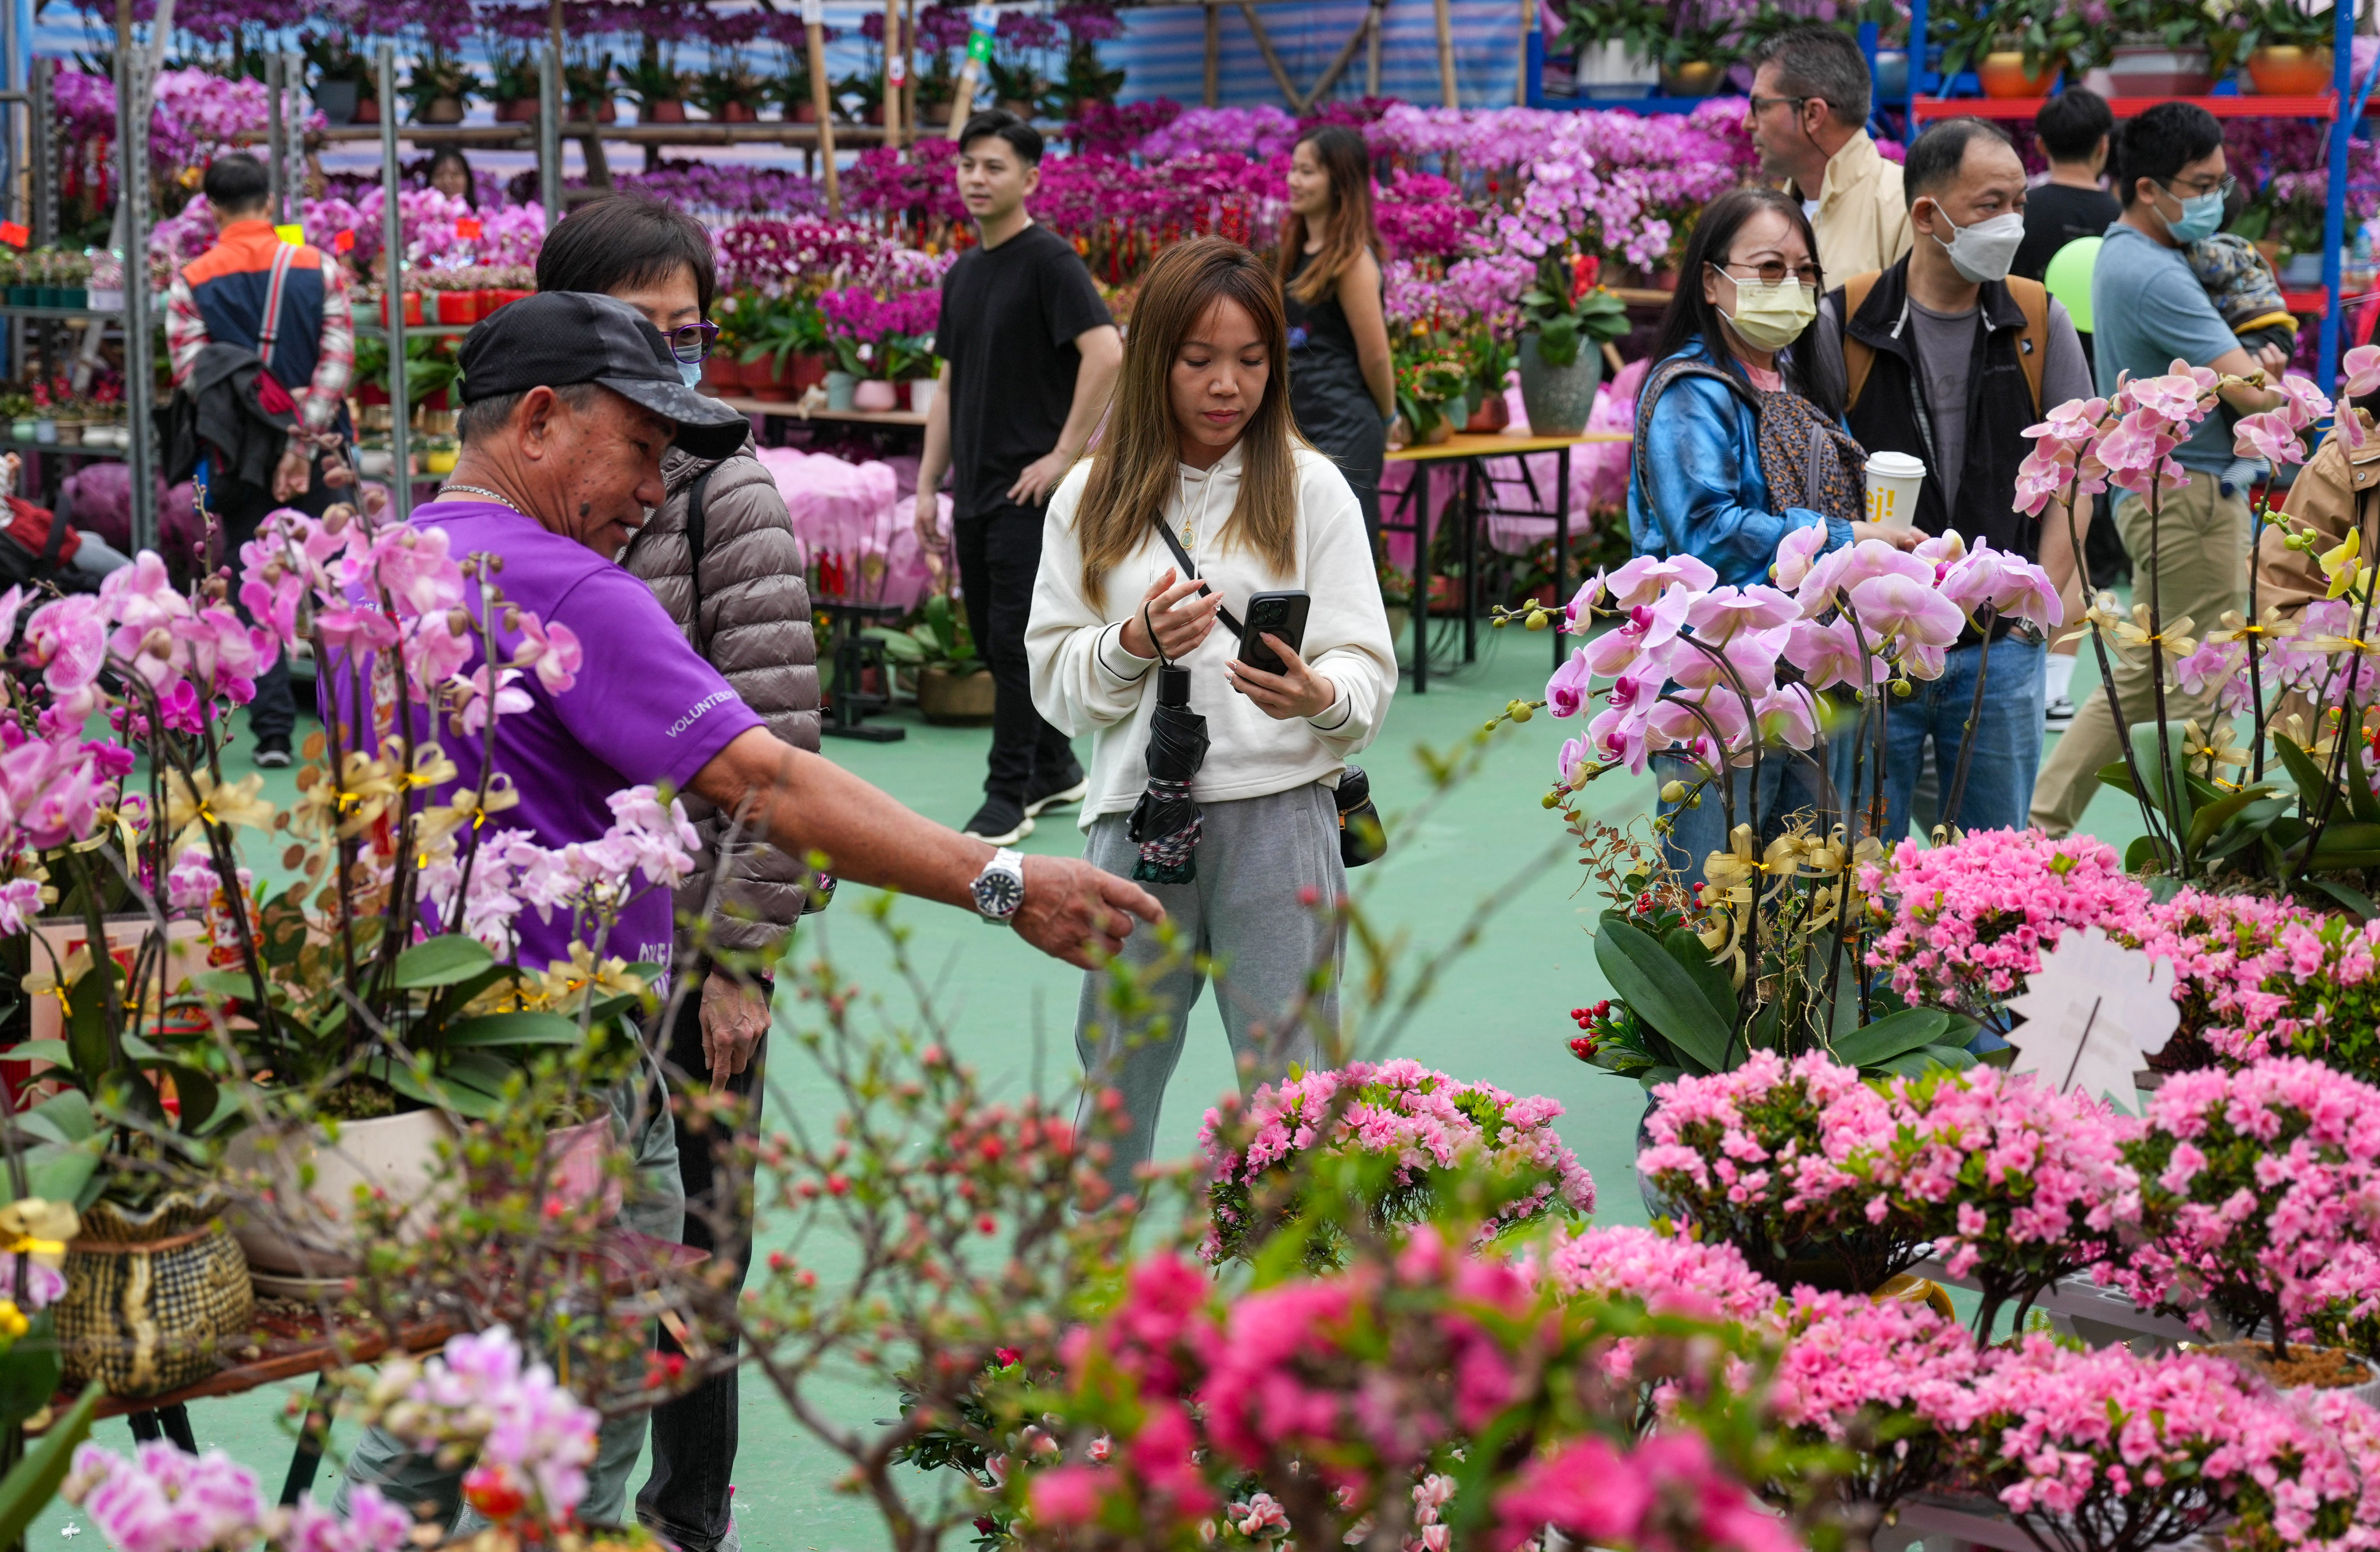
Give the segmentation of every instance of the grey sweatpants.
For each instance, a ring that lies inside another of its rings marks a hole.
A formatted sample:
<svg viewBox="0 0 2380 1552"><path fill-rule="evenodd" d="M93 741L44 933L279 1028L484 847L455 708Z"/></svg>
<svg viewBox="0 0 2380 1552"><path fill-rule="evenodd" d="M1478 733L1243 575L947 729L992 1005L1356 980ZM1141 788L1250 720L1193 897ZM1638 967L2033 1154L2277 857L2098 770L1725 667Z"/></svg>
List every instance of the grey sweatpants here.
<svg viewBox="0 0 2380 1552"><path fill-rule="evenodd" d="M1111 1087L1123 1095L1125 1130L1100 1133L1112 1150L1105 1176L1117 1192L1135 1191L1135 1170L1149 1159L1164 1092L1179 1059L1190 1014L1212 969L1218 1006L1244 1093L1283 1075L1291 1065L1316 1065L1318 1029L1335 1029L1344 937L1331 906L1347 887L1340 855L1335 795L1329 787L1309 783L1277 794L1202 804L1204 826L1192 882L1145 885L1162 905L1175 939L1171 949L1145 926L1131 934L1117 963L1144 976L1172 952L1179 963L1144 988L1157 1003L1152 1014L1120 1027L1109 969L1088 973L1081 995L1075 1037L1087 1079L1078 1125L1090 1134L1099 1090ZM1088 831L1087 862L1127 879L1139 856L1123 813L1097 818Z"/></svg>
<svg viewBox="0 0 2380 1552"><path fill-rule="evenodd" d="M613 1109L615 1133L629 1149L635 1169L617 1219L622 1227L674 1244L682 1238L685 1203L674 1130L667 1105L639 1104L639 1087L649 1102L653 1069L644 1061L608 1097ZM431 1456L417 1453L376 1425L364 1430L331 1501L334 1511L345 1518L350 1485L369 1482L392 1502L409 1510L425 1502L434 1504L438 1521L459 1535L483 1528L486 1522L461 1503L462 1479L469 1464L445 1469ZM640 1412L605 1422L599 1431L597 1458L589 1467L587 1490L577 1510L582 1524L618 1527L628 1523L627 1480L643 1449L650 1413Z"/></svg>

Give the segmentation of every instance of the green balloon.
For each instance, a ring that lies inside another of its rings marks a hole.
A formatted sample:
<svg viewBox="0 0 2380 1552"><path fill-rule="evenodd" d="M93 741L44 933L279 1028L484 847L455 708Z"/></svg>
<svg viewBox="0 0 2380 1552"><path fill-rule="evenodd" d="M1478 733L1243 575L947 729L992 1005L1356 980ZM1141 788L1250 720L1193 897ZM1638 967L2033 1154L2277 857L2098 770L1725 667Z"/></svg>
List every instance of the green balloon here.
<svg viewBox="0 0 2380 1552"><path fill-rule="evenodd" d="M2044 283L2050 295L2064 305L2079 333L2093 333L2092 275L2105 238L2095 236L2078 238L2062 247L2052 259L2045 271Z"/></svg>

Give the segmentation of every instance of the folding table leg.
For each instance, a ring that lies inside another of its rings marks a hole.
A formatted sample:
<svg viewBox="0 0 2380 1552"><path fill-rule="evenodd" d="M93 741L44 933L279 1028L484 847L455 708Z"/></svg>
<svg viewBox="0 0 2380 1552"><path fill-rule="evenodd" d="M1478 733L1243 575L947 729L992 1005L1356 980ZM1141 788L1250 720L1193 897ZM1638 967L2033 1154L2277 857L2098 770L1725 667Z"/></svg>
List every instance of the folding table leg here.
<svg viewBox="0 0 2380 1552"><path fill-rule="evenodd" d="M279 1502L284 1507L292 1506L311 1488L321 1465L331 1424L331 1409L336 1392L330 1374L326 1372L320 1376L306 1411L296 1447Z"/></svg>
<svg viewBox="0 0 2380 1552"><path fill-rule="evenodd" d="M1428 680L1429 628L1431 592L1431 547L1430 515L1433 491L1432 463L1425 458L1414 463L1414 483L1418 494L1415 521L1415 585L1411 624L1415 641L1415 694L1427 694Z"/></svg>

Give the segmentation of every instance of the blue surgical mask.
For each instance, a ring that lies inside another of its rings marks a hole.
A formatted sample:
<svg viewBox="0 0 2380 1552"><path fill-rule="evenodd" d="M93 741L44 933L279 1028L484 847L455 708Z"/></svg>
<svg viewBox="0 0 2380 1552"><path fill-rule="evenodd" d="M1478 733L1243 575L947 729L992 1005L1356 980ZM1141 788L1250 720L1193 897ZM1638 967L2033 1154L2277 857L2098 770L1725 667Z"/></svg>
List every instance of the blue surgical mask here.
<svg viewBox="0 0 2380 1552"><path fill-rule="evenodd" d="M2201 241L2214 235L2221 227L2225 208L2225 199L2220 189L2180 200L2181 214L2178 220L2168 219L2168 233L2177 243L2187 245Z"/></svg>
<svg viewBox="0 0 2380 1552"><path fill-rule="evenodd" d="M679 361L678 364L683 381L687 387L697 387L702 379L704 367L702 362L688 362Z"/></svg>

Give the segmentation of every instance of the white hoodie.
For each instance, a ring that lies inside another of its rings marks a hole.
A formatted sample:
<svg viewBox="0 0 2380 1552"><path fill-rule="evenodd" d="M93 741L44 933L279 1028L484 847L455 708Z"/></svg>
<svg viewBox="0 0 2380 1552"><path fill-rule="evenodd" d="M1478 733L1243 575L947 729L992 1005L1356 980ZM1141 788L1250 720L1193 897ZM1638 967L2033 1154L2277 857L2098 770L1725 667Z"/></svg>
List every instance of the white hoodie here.
<svg viewBox="0 0 2380 1552"><path fill-rule="evenodd" d="M1293 568L1278 576L1228 532L1240 489L1242 453L1236 446L1208 471L1184 466L1162 517L1179 540L1187 527L1196 540L1184 546L1234 616L1244 618L1251 595L1303 588L1312 600L1300 655L1337 689L1335 703L1314 718L1277 721L1228 685L1223 665L1239 655L1239 641L1220 623L1183 662L1192 670L1191 708L1207 719L1210 746L1191 790L1201 802L1265 796L1319 781L1334 786L1346 758L1369 745L1383 721L1397 683L1397 668L1362 510L1341 472L1325 455L1302 447L1295 452L1298 482ZM1050 501L1026 641L1034 700L1042 716L1071 736L1094 735L1088 793L1080 809L1082 829L1105 813L1129 812L1147 785L1146 752L1159 680L1156 659L1140 659L1123 649L1119 636L1154 581L1178 564L1153 527L1138 549L1103 576L1099 599L1086 597L1074 520L1092 467L1086 461L1072 469Z"/></svg>

